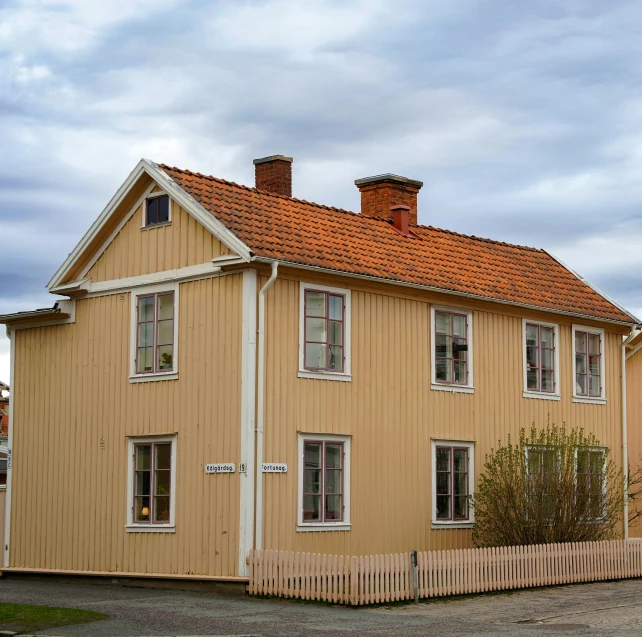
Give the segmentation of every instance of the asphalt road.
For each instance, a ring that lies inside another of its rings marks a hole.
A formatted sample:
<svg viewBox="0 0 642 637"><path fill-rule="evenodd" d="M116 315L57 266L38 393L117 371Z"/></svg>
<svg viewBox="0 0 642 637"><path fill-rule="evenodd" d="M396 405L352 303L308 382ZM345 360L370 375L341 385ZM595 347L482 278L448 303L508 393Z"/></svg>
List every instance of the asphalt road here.
<svg viewBox="0 0 642 637"><path fill-rule="evenodd" d="M0 601L80 608L104 612L110 617L102 622L45 630L47 635L100 637L115 636L258 636L403 635L466 636L499 635L527 637L545 634L576 635L642 635L642 580L569 586L424 604L382 607L375 609L355 609L307 603L245 598L230 598L213 594L132 588L115 585L87 585L10 579L0 580Z"/></svg>

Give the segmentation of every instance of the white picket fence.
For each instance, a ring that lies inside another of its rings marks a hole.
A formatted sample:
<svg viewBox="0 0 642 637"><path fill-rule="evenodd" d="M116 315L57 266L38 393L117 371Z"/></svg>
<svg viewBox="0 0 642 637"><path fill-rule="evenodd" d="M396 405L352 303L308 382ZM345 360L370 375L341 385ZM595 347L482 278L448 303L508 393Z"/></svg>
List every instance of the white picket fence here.
<svg viewBox="0 0 642 637"><path fill-rule="evenodd" d="M612 541L418 552L418 597L423 598L583 582L642 577L642 541ZM349 605L376 604L415 598L410 553L354 557L271 550L253 550L250 555L250 580L248 589L250 594L323 601Z"/></svg>

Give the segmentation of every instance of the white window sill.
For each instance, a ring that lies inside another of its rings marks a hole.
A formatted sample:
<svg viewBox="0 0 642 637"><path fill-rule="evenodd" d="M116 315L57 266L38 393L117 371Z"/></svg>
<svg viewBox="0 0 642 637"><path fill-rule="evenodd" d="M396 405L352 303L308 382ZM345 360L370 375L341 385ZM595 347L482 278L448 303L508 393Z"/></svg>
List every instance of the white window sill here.
<svg viewBox="0 0 642 637"><path fill-rule="evenodd" d="M525 398L538 399L558 401L561 400L560 394L556 394L541 392L523 391L523 397Z"/></svg>
<svg viewBox="0 0 642 637"><path fill-rule="evenodd" d="M474 387L468 386L450 385L446 384L432 383L431 386L431 390L444 391L454 393L462 393L473 394L475 390L474 391Z"/></svg>
<svg viewBox="0 0 642 637"><path fill-rule="evenodd" d="M473 528L475 523L470 521L466 522L439 522L433 521L431 525L432 530L447 529L460 529Z"/></svg>
<svg viewBox="0 0 642 637"><path fill-rule="evenodd" d="M169 372L167 373L141 374L129 377L129 382L132 383L148 382L161 381L178 380L178 372Z"/></svg>
<svg viewBox="0 0 642 637"><path fill-rule="evenodd" d="M172 221L168 221L168 222L159 223L155 224L151 224L146 226L141 226L141 228L140 228L142 231L147 230L154 229L156 228L170 226Z"/></svg>
<svg viewBox="0 0 642 637"><path fill-rule="evenodd" d="M326 523L324 524L297 524L297 532L307 532L320 531L324 532L331 531L349 531L352 525L348 523Z"/></svg>
<svg viewBox="0 0 642 637"><path fill-rule="evenodd" d="M129 533L175 533L175 526L165 525L138 525L133 524L125 526L126 530Z"/></svg>
<svg viewBox="0 0 642 637"><path fill-rule="evenodd" d="M329 380L338 381L351 382L352 378L351 374L342 373L322 372L315 372L303 370L299 370L298 375L299 378L314 379Z"/></svg>
<svg viewBox="0 0 642 637"><path fill-rule="evenodd" d="M594 398L585 397L577 396L573 396L572 402L576 403L595 404L604 405L607 403L606 399L594 397Z"/></svg>

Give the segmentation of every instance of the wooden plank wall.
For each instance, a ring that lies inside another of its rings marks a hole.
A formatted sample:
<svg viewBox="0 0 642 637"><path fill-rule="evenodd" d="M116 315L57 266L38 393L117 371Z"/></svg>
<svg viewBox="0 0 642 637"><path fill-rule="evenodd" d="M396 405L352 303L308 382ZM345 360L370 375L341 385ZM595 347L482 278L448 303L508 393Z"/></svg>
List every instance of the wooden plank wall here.
<svg viewBox="0 0 642 637"><path fill-rule="evenodd" d="M637 471L642 475L642 349L628 359L626 363L627 379L627 421L629 466L632 474ZM642 516L634 521L629 530L630 537L642 537ZM630 513L636 513L642 512L642 497L636 502L630 502ZM638 484L636 489L642 489L642 484Z"/></svg>

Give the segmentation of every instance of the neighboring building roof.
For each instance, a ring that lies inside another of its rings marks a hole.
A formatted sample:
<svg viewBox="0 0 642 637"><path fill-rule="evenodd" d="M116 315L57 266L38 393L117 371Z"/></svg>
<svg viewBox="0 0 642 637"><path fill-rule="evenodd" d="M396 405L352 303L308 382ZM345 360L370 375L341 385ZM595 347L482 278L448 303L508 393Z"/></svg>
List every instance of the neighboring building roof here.
<svg viewBox="0 0 642 637"><path fill-rule="evenodd" d="M394 282L418 285L471 296L592 318L631 324L639 323L638 319L587 283L544 250L514 245L420 225L411 227L417 238L401 236L387 220L287 197L161 164L159 168L242 241L258 257Z"/></svg>

